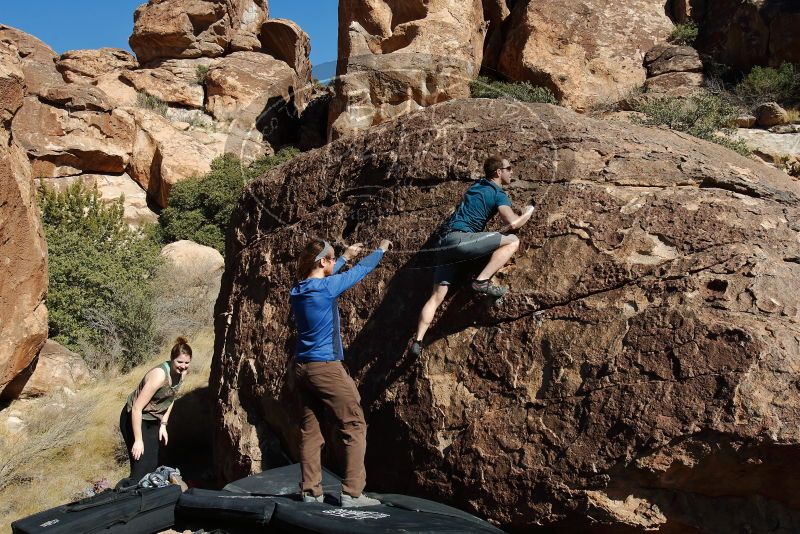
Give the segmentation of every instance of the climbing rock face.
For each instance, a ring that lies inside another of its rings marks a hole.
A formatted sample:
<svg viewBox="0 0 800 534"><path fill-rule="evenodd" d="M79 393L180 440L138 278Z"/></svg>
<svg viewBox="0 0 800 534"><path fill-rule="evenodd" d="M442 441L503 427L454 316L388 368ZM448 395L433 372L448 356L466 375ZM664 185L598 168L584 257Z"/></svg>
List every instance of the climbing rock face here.
<svg viewBox="0 0 800 534"><path fill-rule="evenodd" d="M339 299L347 366L358 383L369 426L367 461L369 489L429 496L492 519L509 531L528 532L537 525L584 532L663 531L765 532L777 521L793 530L800 522L800 395L797 388L800 254L800 187L787 176L720 147L685 135L618 122L596 121L563 108L495 100L464 100L444 103L302 155L248 185L235 211L228 235L226 269L216 309L216 343L210 383L215 404L215 463L222 479L230 480L267 467L277 438L293 458L298 459L299 424L295 386L289 370L294 341L288 301L298 251L313 236L341 244L362 241L373 247L384 237L395 244L376 271ZM531 221L519 231L521 249L497 277L511 292L495 304L456 286L436 317L421 358L413 359L405 351L430 288L430 253L420 251L478 173L485 158L495 152L509 157L518 181L507 190L518 207L535 198L538 207ZM336 437L329 432L326 465L336 468Z"/></svg>
<svg viewBox="0 0 800 534"><path fill-rule="evenodd" d="M665 40L673 26L664 9L664 2L660 0L615 0L602 2L570 0L558 3L527 1L516 2L507 22L497 68L502 75L513 81L527 81L550 88L565 105L580 111L586 110L593 103L619 100L633 89L641 86L645 80L645 70L642 65L644 54L656 44Z"/></svg>
<svg viewBox="0 0 800 534"><path fill-rule="evenodd" d="M747 72L755 65L768 66L778 66L784 62L800 63L800 37L796 30L800 22L800 4L791 0L677 0L672 3L673 16L681 23L691 19L699 25L700 31L695 46L702 53L738 71Z"/></svg>
<svg viewBox="0 0 800 534"><path fill-rule="evenodd" d="M311 45L309 36L293 21L286 19L268 19L262 26L259 36L261 44L261 51L277 59L285 62L296 71L297 83L296 88L298 89L312 82L312 67L309 60Z"/></svg>
<svg viewBox="0 0 800 534"><path fill-rule="evenodd" d="M469 96L469 84L478 74L482 60L484 31L481 0L389 0L344 0L339 3L339 44L337 70L336 95L330 109L330 135L334 138L355 132L436 103Z"/></svg>
<svg viewBox="0 0 800 534"><path fill-rule="evenodd" d="M47 337L47 311L43 302L47 287L47 258L43 232L35 200L35 194L30 166L24 152L13 140L11 134L11 121L23 104L26 91L24 65L15 48L0 39L0 230L0 319L0 398L5 400L16 396L27 378L26 371L32 364Z"/></svg>
<svg viewBox="0 0 800 534"><path fill-rule="evenodd" d="M14 54L19 60L19 66L22 70L28 94L38 95L42 94L49 88L63 84L62 77L56 69L55 64L57 57L52 49L40 40L15 28L0 24L0 47L6 49L2 56L9 57Z"/></svg>
<svg viewBox="0 0 800 534"><path fill-rule="evenodd" d="M128 42L141 64L145 64L157 60L177 58L218 57L232 51L243 50L258 50L260 46L258 35L261 25L267 18L268 9L266 0L151 0L146 4L140 6L134 14L134 30Z"/></svg>

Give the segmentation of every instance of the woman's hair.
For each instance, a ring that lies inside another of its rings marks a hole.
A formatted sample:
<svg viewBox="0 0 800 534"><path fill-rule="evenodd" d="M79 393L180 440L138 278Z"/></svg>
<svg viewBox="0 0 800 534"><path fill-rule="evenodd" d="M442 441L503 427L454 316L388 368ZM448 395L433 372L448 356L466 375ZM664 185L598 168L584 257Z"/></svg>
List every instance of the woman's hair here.
<svg viewBox="0 0 800 534"><path fill-rule="evenodd" d="M192 355L192 350L189 344L187 339L183 337L179 337L175 339L175 343L171 350L171 360L174 360L181 355L188 355L191 359Z"/></svg>
<svg viewBox="0 0 800 534"><path fill-rule="evenodd" d="M308 243L300 254L297 260L297 264L296 273L298 280L303 280L307 278L315 267L317 262L316 257L325 247L325 243L323 240L315 239Z"/></svg>
<svg viewBox="0 0 800 534"><path fill-rule="evenodd" d="M484 170L485 176L488 179L492 178L497 170L503 168L503 158L498 155L492 155L486 159L483 166Z"/></svg>

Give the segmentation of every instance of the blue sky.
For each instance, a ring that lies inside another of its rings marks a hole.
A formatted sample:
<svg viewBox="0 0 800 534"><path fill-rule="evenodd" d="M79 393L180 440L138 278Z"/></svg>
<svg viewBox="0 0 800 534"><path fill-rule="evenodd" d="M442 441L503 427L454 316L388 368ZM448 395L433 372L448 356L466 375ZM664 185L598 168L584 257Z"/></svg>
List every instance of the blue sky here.
<svg viewBox="0 0 800 534"><path fill-rule="evenodd" d="M68 50L108 47L129 49L127 42L133 27L133 12L144 0L1 0L0 23L18 28L39 38L60 54ZM323 79L331 75L335 69L337 34L337 0L269 0L270 18L288 18L299 24L310 36L312 45L311 59L317 77Z"/></svg>

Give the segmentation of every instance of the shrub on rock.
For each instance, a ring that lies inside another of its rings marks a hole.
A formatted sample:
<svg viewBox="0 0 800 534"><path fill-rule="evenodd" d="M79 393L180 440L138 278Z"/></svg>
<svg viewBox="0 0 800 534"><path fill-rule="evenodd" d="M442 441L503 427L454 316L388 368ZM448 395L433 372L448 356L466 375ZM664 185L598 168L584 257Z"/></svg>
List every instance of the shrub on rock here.
<svg viewBox="0 0 800 534"><path fill-rule="evenodd" d="M484 76L481 76L471 84L471 96L475 98L506 98L519 101L533 103L542 103L557 104L559 103L552 91L548 88L534 85L528 82L516 82L512 83L494 80Z"/></svg>
<svg viewBox="0 0 800 534"><path fill-rule="evenodd" d="M162 236L166 242L189 240L224 252L226 230L231 214L245 184L275 166L289 160L299 153L296 148L284 148L274 155L265 156L246 166L235 155L227 154L215 159L212 163L210 172L200 178L187 180L175 184L171 191L167 208L161 213L160 220Z"/></svg>
<svg viewBox="0 0 800 534"><path fill-rule="evenodd" d="M688 133L696 137L722 145L743 155L749 155L749 148L741 141L734 141L723 135L730 132L740 114L739 110L733 105L721 97L707 92L700 92L688 98L668 97L642 101L635 106L635 110L645 115L644 119L637 119L640 124L651 126L663 125L675 130Z"/></svg>
<svg viewBox="0 0 800 534"><path fill-rule="evenodd" d="M677 45L690 46L694 45L699 33L699 28L697 24L690 20L689 22L677 24L668 38L670 42Z"/></svg>
<svg viewBox="0 0 800 534"><path fill-rule="evenodd" d="M735 88L736 94L746 102L751 105L767 102L776 102L781 103L796 97L800 97L800 70L794 65L790 63L784 63L778 68L755 66L750 72Z"/></svg>

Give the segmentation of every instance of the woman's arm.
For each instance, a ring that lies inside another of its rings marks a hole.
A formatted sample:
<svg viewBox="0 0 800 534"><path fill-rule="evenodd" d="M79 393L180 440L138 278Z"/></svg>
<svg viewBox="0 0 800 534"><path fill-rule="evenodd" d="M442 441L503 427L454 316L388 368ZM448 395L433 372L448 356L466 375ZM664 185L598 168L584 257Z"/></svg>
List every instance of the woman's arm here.
<svg viewBox="0 0 800 534"><path fill-rule="evenodd" d="M325 278L326 283L328 290L333 297L337 297L345 291L353 286L357 283L373 270L377 267L384 254L391 246L391 242L387 240L382 240L380 247L364 258L357 264L346 272L342 274L333 275Z"/></svg>
<svg viewBox="0 0 800 534"><path fill-rule="evenodd" d="M356 257L360 254L363 248L363 243L359 242L349 246L345 251L342 256L338 258L334 266L333 271L334 274L338 273L345 264Z"/></svg>
<svg viewBox="0 0 800 534"><path fill-rule="evenodd" d="M150 401L155 393L165 380L166 376L164 370L159 367L150 371L145 378L145 383L141 391L133 403L131 413L132 428L134 436L134 443L131 449L132 456L136 461L140 458L144 451L144 446L142 436L142 413L144 409Z"/></svg>
<svg viewBox="0 0 800 534"><path fill-rule="evenodd" d="M174 400L165 413L160 423L159 434L159 440L162 441L165 446L168 444L168 439L167 426L171 411L174 405Z"/></svg>

